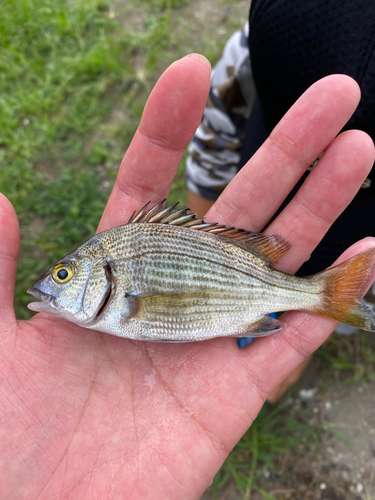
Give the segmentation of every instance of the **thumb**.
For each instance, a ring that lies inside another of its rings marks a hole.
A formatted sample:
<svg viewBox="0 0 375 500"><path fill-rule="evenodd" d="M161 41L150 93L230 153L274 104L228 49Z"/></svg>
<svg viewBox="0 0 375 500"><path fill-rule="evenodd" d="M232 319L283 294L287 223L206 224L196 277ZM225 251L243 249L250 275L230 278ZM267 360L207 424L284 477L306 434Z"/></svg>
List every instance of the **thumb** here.
<svg viewBox="0 0 375 500"><path fill-rule="evenodd" d="M0 193L0 317L5 320L15 321L15 317L13 305L15 282L20 239L18 221L14 208L8 199Z"/></svg>

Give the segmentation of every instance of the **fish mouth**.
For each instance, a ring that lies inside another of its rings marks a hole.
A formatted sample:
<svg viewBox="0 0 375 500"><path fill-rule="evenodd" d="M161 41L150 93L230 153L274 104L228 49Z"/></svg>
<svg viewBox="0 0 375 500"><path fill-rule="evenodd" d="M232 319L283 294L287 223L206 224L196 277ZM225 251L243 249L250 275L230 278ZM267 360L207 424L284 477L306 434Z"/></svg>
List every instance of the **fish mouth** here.
<svg viewBox="0 0 375 500"><path fill-rule="evenodd" d="M53 307L52 302L54 298L53 296L44 292L33 286L27 290L27 294L28 293L36 298L41 300L43 302L30 302L27 306L30 310L38 312L46 312L50 311Z"/></svg>

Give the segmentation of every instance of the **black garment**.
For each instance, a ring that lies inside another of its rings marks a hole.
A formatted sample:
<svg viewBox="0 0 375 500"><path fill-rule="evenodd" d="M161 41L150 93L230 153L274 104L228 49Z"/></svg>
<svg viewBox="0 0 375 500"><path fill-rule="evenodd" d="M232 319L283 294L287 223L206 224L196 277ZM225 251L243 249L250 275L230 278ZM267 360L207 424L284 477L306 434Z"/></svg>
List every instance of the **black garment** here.
<svg viewBox="0 0 375 500"><path fill-rule="evenodd" d="M241 167L261 145L277 123L303 92L317 80L330 74L341 73L349 75L355 79L361 87L362 97L358 108L344 129L362 129L375 139L375 3L367 0L253 0L250 12L250 31L249 44L253 73L258 96L247 126L241 161ZM327 267L351 244L367 235L375 236L375 168L370 175L371 187L360 190L353 202L333 225L308 262L303 265L298 274L303 275L311 274Z"/></svg>

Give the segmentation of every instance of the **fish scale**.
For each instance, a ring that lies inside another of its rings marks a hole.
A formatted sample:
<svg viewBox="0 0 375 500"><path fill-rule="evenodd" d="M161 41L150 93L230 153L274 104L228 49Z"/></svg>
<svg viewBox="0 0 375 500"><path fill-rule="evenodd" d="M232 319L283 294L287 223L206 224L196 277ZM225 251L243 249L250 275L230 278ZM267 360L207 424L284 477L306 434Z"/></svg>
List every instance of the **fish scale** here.
<svg viewBox="0 0 375 500"><path fill-rule="evenodd" d="M260 337L280 330L281 324L267 315L271 312L290 310L304 310L375 332L374 319L361 300L366 287L370 284L375 272L375 250L369 250L336 267L307 278L299 278L273 269L270 265L288 250L289 244L278 235L270 236L205 222L188 213L188 209L176 210L175 205L165 208L162 201L150 209L146 206L132 216L127 224L96 235L76 250L55 263L28 291L42 301L28 305L32 310L43 311L63 317L84 327L131 339L176 342L198 341L216 337L251 335Z"/></svg>

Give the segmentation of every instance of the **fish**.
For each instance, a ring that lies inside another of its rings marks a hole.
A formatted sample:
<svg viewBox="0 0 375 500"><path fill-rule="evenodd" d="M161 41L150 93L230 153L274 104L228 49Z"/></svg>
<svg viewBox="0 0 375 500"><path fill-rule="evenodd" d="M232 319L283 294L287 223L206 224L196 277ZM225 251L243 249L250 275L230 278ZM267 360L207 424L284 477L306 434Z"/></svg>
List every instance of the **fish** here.
<svg viewBox="0 0 375 500"><path fill-rule="evenodd" d="M28 304L30 310L58 316L86 328L133 340L168 342L186 342L199 341L220 337L266 336L281 330L281 321L270 317L268 313L292 310L305 311L351 325L363 330L375 332L375 318L361 299L373 280L375 269L375 249L371 249L355 256L340 264L308 277L299 277L276 270L271 265L289 250L290 244L279 235L267 235L209 222L199 218L187 208L177 209L177 203L164 208L164 200L149 208L150 202L131 216L127 224L98 233L75 250L58 261L34 283L27 292L41 301Z"/></svg>

